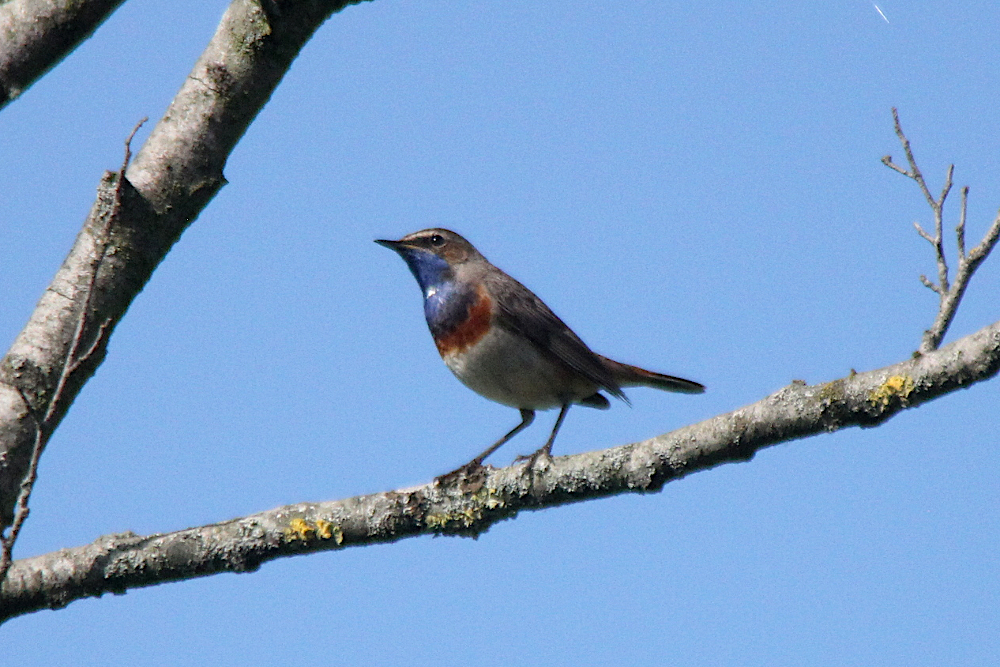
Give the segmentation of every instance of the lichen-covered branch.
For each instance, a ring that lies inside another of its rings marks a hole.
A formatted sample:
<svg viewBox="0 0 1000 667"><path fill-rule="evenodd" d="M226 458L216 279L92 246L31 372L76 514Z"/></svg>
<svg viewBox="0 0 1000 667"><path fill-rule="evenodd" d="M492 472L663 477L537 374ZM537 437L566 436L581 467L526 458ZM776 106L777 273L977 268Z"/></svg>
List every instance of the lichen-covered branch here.
<svg viewBox="0 0 1000 667"><path fill-rule="evenodd" d="M758 450L785 441L854 426L874 426L907 409L994 376L1000 369L1000 326L1000 321L941 349L880 369L813 386L796 382L751 405L643 442L554 459L528 472L524 463L501 469L483 468L477 473L443 485L437 483L332 502L291 505L239 519L166 534L139 536L129 533L106 536L89 545L16 561L0 589L0 621L39 609L61 607L77 599L127 591L131 588L225 572L247 572L274 558L380 543L429 534L480 535L496 522L513 517L520 512L623 493L659 491L666 482L724 463L750 460Z"/></svg>
<svg viewBox="0 0 1000 667"><path fill-rule="evenodd" d="M956 230L959 266L952 284L949 279L949 270L943 237L943 211L946 200L953 186L954 165L949 166L943 188L939 197L935 198L931 193L913 155L910 143L901 127L897 109L893 107L894 128L902 146L908 163L908 169L893 163L891 155L882 157L883 164L916 182L933 212L935 232L933 236L922 228L918 223L914 223L917 233L934 247L939 280L935 284L924 275L920 276L921 283L939 295L939 310L931 327L924 332L918 352L925 353L937 349L948 330L971 278L981 262L985 260L1000 238L1000 211L996 216L981 242L967 254L965 248L965 233L969 187L962 187L959 220Z"/></svg>
<svg viewBox="0 0 1000 667"><path fill-rule="evenodd" d="M47 426L54 430L81 388L103 360L108 339L128 307L180 235L225 182L223 171L230 152L272 93L306 41L330 14L360 0L332 0L312 2L233 0L202 56L128 169L124 181L110 171L102 179L94 206L70 253L0 365L0 532L12 525L15 504L30 463L36 439L35 423L22 397L26 397L37 414L52 414ZM64 374L80 321L87 323L79 339L97 342L87 359ZM111 214L116 220L109 240L102 239L100 231ZM95 276L91 268L100 254L106 255Z"/></svg>
<svg viewBox="0 0 1000 667"><path fill-rule="evenodd" d="M0 110L17 97L86 39L122 4L124 0L8 0L0 3Z"/></svg>

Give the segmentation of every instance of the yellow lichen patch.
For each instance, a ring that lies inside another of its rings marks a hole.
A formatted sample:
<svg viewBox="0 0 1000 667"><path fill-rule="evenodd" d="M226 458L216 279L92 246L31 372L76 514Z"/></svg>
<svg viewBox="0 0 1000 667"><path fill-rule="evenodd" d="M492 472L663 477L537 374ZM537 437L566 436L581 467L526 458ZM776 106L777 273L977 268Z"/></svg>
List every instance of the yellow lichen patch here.
<svg viewBox="0 0 1000 667"><path fill-rule="evenodd" d="M316 528L302 518L295 518L290 521L288 526L285 531L286 538L290 541L298 540L307 541L316 535Z"/></svg>
<svg viewBox="0 0 1000 667"><path fill-rule="evenodd" d="M481 511L477 508L470 507L454 512L428 514L425 519L426 527L436 530L468 528L481 518Z"/></svg>
<svg viewBox="0 0 1000 667"><path fill-rule="evenodd" d="M821 386L818 393L818 398L827 403L837 403L843 400L845 395L844 384L844 380L835 380Z"/></svg>
<svg viewBox="0 0 1000 667"><path fill-rule="evenodd" d="M908 376L895 375L888 378L876 389L871 392L868 398L871 403L878 406L887 407L893 397L897 397L904 403L915 387L912 379Z"/></svg>
<svg viewBox="0 0 1000 667"><path fill-rule="evenodd" d="M486 509L491 510L504 507L505 503L502 498L498 496L491 493L487 498L484 503Z"/></svg>
<svg viewBox="0 0 1000 667"><path fill-rule="evenodd" d="M330 522L321 519L316 521L316 532L319 538L325 540L333 538L339 546L343 543L344 536L341 528Z"/></svg>
<svg viewBox="0 0 1000 667"><path fill-rule="evenodd" d="M503 498L495 488L484 487L474 495L475 500L483 505L487 510L491 510L503 507L505 504Z"/></svg>
<svg viewBox="0 0 1000 667"><path fill-rule="evenodd" d="M344 537L342 529L338 526L328 521L320 519L313 524L301 518L294 518L289 522L289 526L285 529L286 538L290 541L300 540L307 541L317 537L323 540L334 539L338 545L342 544Z"/></svg>

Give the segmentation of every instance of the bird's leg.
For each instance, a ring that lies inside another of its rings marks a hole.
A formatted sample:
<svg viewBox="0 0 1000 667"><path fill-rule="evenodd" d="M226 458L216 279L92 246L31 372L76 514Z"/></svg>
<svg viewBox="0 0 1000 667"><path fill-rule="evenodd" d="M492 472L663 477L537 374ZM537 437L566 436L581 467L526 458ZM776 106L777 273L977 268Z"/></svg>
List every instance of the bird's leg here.
<svg viewBox="0 0 1000 667"><path fill-rule="evenodd" d="M514 436L532 423L534 419L535 414L534 410L525 409L521 409L522 422L510 431L494 444L478 456L463 467L479 467L485 459Z"/></svg>
<svg viewBox="0 0 1000 667"><path fill-rule="evenodd" d="M436 478L439 482L456 476L461 473L471 471L481 467L484 460L513 437L532 423L534 419L535 414L534 410L526 409L520 409L522 419L521 423L516 426L499 440L471 461L450 472ZM551 447L551 438L548 446Z"/></svg>
<svg viewBox="0 0 1000 667"><path fill-rule="evenodd" d="M527 459L528 463L525 470L532 470L535 463L539 457L551 458L551 449L557 434L566 415L570 406L570 403L564 403L562 406L552 431L545 445L527 457L519 457L519 460Z"/></svg>

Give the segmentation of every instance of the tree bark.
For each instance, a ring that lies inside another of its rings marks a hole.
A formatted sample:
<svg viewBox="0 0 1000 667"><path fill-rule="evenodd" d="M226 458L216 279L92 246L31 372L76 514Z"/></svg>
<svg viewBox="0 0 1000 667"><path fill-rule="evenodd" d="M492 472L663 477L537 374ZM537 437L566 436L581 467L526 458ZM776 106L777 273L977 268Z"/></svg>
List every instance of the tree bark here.
<svg viewBox="0 0 1000 667"><path fill-rule="evenodd" d="M0 4L0 110L16 98L87 38L122 4L124 0L9 0Z"/></svg>

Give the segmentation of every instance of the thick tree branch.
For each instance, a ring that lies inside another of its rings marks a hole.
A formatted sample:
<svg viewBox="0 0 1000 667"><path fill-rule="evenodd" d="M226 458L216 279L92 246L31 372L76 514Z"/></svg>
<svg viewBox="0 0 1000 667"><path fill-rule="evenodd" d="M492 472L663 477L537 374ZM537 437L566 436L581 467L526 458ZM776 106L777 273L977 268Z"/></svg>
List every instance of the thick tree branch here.
<svg viewBox="0 0 1000 667"><path fill-rule="evenodd" d="M306 41L330 14L360 0L295 1L289 0L233 0L210 43L121 181L113 172L103 177L94 207L69 254L26 325L0 364L0 532L11 526L15 503L32 458L36 429L22 396L27 397L36 413L52 415L46 427L54 430L79 391L103 360L108 339L128 307L179 236L224 184L223 170L232 149L267 100ZM76 325L83 320L87 325L80 338L97 342L86 362L74 366L69 375L62 374L74 344ZM99 232L113 211L116 221L109 240L103 240ZM98 254L106 255L95 276L92 270Z"/></svg>
<svg viewBox="0 0 1000 667"><path fill-rule="evenodd" d="M483 468L479 475L444 486L432 484L332 502L291 505L239 519L181 531L142 537L129 533L106 536L89 545L16 561L0 591L0 621L39 609L61 607L77 599L214 573L253 571L266 561L287 556L386 542L428 534L480 535L493 524L522 512L623 493L659 491L666 482L724 463L750 460L758 450L785 441L854 426L874 426L907 409L994 376L1000 369L1000 325L999 321L945 347L891 366L814 386L796 382L751 405L646 441L605 450L552 459L549 465L528 475L524 463L501 469Z"/></svg>
<svg viewBox="0 0 1000 667"><path fill-rule="evenodd" d="M97 28L125 0L8 0L0 4L0 110L17 97L92 34Z"/></svg>
<svg viewBox="0 0 1000 667"><path fill-rule="evenodd" d="M959 220L956 230L959 265L953 285L949 281L949 271L943 238L943 211L946 200L953 186L954 165L949 166L944 184L939 198L934 199L916 162L908 139L902 130L897 109L892 108L895 132L903 148L908 164L908 169L893 163L891 155L882 157L883 164L916 182L933 212L935 232L933 237L915 222L914 226L919 235L934 247L938 272L938 283L933 283L924 275L920 276L921 283L939 295L939 311L931 327L924 332L918 352L925 353L937 349L948 330L971 278L977 268L987 257L1000 238L1000 211L996 216L980 243L967 254L965 248L965 230L969 187L962 187Z"/></svg>

